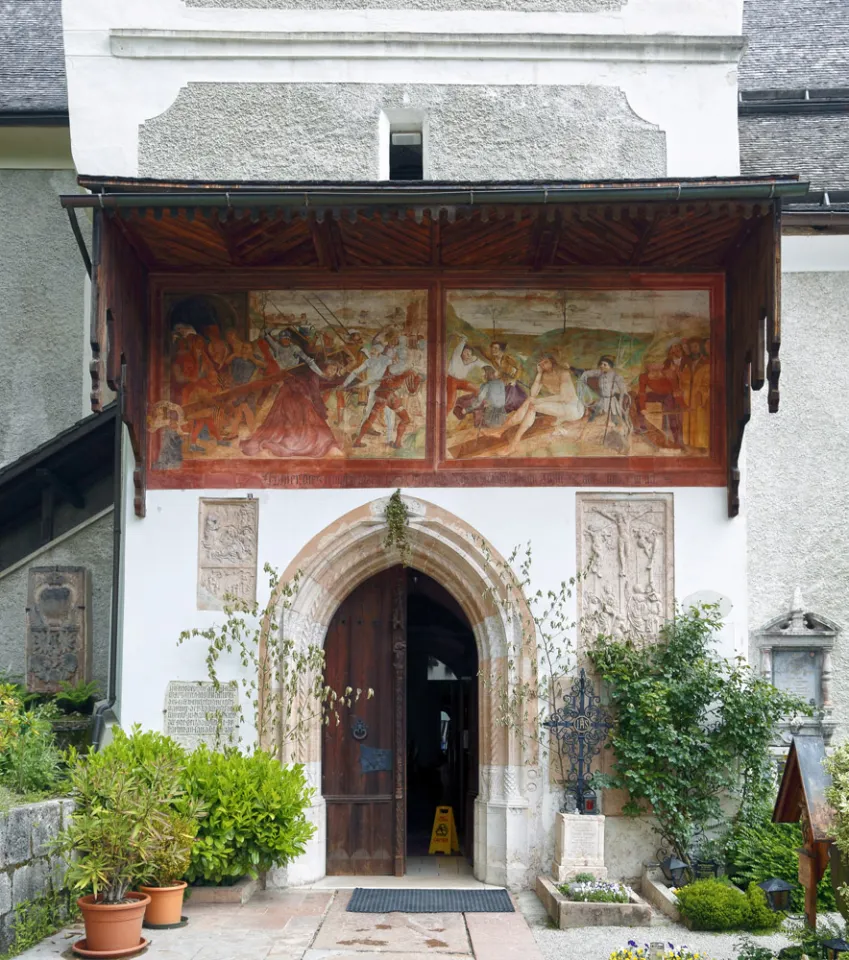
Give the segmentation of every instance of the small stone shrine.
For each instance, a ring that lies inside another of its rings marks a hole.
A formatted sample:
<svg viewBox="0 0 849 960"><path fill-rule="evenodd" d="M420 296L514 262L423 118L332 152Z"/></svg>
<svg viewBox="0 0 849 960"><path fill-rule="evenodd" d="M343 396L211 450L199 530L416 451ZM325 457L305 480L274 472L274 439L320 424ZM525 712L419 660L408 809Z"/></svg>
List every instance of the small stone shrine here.
<svg viewBox="0 0 849 960"><path fill-rule="evenodd" d="M57 693L63 681L73 684L90 680L91 635L91 583L89 571L84 567L51 566L30 568L26 614L26 632L27 686L30 691L38 693Z"/></svg>
<svg viewBox="0 0 849 960"><path fill-rule="evenodd" d="M214 749L235 744L238 734L238 689L236 683L221 683L217 690L211 682L194 682L170 681L166 695L164 732L187 750L193 750L203 742Z"/></svg>

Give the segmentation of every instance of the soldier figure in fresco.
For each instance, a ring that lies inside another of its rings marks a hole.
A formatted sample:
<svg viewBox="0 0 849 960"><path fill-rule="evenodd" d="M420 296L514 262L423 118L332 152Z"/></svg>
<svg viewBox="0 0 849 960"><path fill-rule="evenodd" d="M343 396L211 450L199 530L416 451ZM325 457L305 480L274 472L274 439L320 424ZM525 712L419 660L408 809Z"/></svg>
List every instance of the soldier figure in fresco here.
<svg viewBox="0 0 849 960"><path fill-rule="evenodd" d="M384 360L388 359L382 377L375 390L373 404L362 424L353 445L355 447L365 447L365 437L388 408L394 414L396 426L393 440L388 444L391 448L400 449L402 445L402 440L411 423L411 417L406 409L405 394L412 395L418 390L421 382L420 375L410 368L409 353L403 340L396 332L388 333L383 355Z"/></svg>
<svg viewBox="0 0 849 960"><path fill-rule="evenodd" d="M592 421L599 417L610 421L617 426L625 423L630 400L624 379L615 369L615 359L609 355L604 355L599 358L597 369L583 371L580 376L580 383L587 385L590 379L595 379L597 383L596 389L598 397L589 407L589 420Z"/></svg>

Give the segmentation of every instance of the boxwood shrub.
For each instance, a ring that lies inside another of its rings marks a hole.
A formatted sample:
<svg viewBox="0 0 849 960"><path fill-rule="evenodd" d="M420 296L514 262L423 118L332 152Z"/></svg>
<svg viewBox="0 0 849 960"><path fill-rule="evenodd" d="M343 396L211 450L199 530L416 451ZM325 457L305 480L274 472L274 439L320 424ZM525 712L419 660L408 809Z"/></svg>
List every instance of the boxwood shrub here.
<svg viewBox="0 0 849 960"><path fill-rule="evenodd" d="M709 879L694 882L676 891L679 910L691 929L713 931L750 930L762 930L773 929L780 925L784 915L769 910L765 893L754 883L749 884L746 893L725 880Z"/></svg>
<svg viewBox="0 0 849 960"><path fill-rule="evenodd" d="M201 745L188 757L185 773L185 786L188 793L202 802L207 814L201 821L186 879L191 883L218 884L233 883L245 876L255 877L275 866L283 866L302 853L315 828L304 815L312 794L300 765L284 766L269 754L261 751L246 756L233 748L218 754Z"/></svg>

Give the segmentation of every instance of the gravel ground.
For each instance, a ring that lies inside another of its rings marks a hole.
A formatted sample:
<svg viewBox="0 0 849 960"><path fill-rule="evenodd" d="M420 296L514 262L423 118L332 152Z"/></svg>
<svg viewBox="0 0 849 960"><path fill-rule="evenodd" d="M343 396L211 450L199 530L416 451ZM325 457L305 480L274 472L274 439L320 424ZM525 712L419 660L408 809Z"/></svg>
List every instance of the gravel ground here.
<svg viewBox="0 0 849 960"><path fill-rule="evenodd" d="M690 931L681 924L673 923L655 911L653 925L641 927L587 927L568 930L553 929L549 926L547 914L534 893L527 892L520 895L519 904L531 928L545 960L607 960L613 951L627 945L628 940L634 939L639 944L662 940L703 953L712 960L736 960L738 952L734 945L741 937L740 933L726 934ZM756 943L776 951L792 942L784 934L776 934L754 937Z"/></svg>

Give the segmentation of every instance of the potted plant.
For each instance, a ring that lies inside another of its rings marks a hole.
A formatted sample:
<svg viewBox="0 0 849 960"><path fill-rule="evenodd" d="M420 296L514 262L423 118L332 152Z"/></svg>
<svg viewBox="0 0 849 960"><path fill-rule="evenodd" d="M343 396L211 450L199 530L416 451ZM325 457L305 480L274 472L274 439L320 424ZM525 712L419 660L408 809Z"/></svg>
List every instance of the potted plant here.
<svg viewBox="0 0 849 960"><path fill-rule="evenodd" d="M55 702L62 712L67 715L78 715L87 716L91 714L99 694L99 687L96 681L87 682L83 681L73 684L62 680L59 684L59 690L54 697Z"/></svg>
<svg viewBox="0 0 849 960"><path fill-rule="evenodd" d="M72 750L69 757L69 775L75 807L69 826L59 835L53 847L69 861L65 882L70 890L85 893L77 901L84 918L86 936L84 944L77 944L90 955L119 956L136 951L145 944L141 934L143 916L151 897L132 888L155 881L156 860L172 835L175 806L182 795L180 787L181 764L178 753L140 748L159 735L143 734L135 727L131 737L115 726L113 742L99 752L81 757Z"/></svg>
<svg viewBox="0 0 849 960"><path fill-rule="evenodd" d="M166 928L180 925L182 921L181 911L187 882L182 879L189 867L192 849L198 830L197 810L192 816L187 813L174 812L169 816L167 824L164 828L161 840L152 858L152 880L147 884L139 886L139 891L151 898L145 911L144 925L151 928Z"/></svg>

